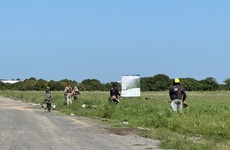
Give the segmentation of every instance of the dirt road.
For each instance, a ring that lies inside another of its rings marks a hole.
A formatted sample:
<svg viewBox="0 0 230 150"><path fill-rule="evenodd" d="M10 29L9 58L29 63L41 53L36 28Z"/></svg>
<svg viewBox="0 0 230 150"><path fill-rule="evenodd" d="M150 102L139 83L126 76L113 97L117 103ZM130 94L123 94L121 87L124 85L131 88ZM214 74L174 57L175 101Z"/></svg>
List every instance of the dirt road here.
<svg viewBox="0 0 230 150"><path fill-rule="evenodd" d="M62 115L56 111L49 113L44 109L32 104L24 103L20 101L13 100L6 98L0 97L0 149L3 150L142 150L151 149L156 150L159 141L138 137L140 136L135 135L135 131L123 129L122 128L118 129L103 127L87 119L75 116L66 116Z"/></svg>

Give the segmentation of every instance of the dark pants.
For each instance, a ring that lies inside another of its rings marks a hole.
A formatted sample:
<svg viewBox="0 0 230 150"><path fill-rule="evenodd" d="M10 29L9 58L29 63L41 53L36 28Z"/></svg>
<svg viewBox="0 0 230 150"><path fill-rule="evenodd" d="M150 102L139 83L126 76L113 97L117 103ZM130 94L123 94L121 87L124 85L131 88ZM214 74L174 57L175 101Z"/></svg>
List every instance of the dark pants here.
<svg viewBox="0 0 230 150"><path fill-rule="evenodd" d="M47 103L47 108L49 113L51 110L51 103Z"/></svg>

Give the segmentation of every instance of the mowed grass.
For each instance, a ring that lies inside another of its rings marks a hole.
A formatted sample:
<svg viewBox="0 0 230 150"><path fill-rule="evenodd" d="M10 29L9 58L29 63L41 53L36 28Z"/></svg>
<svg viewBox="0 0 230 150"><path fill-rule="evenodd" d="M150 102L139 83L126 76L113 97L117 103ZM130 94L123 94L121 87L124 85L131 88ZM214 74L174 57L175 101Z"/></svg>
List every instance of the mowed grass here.
<svg viewBox="0 0 230 150"><path fill-rule="evenodd" d="M172 112L169 100L168 91L160 92L142 92L141 97L133 98L121 98L119 104L113 104L108 102L109 92L103 92L97 91L91 92L83 91L79 99L73 102L72 106L67 106L62 91L53 91L54 102L57 110L68 115L73 113L79 116L83 116L93 118L116 127L130 127L147 129L140 135L146 137L161 140L161 148L167 149L190 150L218 150L216 149L226 150L230 149L230 92L226 91L202 92L187 92L187 101L189 105L188 109L183 109L182 113ZM25 102L39 103L43 101L43 92L39 91L0 91L0 95L16 99L19 99ZM85 108L80 107L85 104L89 107ZM125 120L129 124L122 124Z"/></svg>

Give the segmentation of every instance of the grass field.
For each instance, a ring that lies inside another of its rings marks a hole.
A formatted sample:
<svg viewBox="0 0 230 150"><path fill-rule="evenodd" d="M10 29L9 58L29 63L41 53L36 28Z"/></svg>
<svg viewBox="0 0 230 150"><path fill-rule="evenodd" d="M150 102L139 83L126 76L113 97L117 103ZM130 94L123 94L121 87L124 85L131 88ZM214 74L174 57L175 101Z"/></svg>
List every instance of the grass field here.
<svg viewBox="0 0 230 150"><path fill-rule="evenodd" d="M204 92L187 92L187 101L189 105L188 109L183 109L182 113L173 112L170 107L168 92L141 92L142 96L137 98L121 98L119 103L117 105L109 103L108 100L109 92L102 92L98 91L92 92L83 91L82 96L69 107L66 104L62 91L53 91L53 96L55 101L56 109L68 115L73 113L79 116L84 116L93 118L101 121L104 123L119 127L130 127L147 129L140 135L146 137L161 140L161 148L167 149L190 150L226 150L230 149L230 116L229 118L230 110L230 92L226 91ZM43 101L43 92L39 91L0 91L0 95L16 99L19 99L25 102L30 102L39 103ZM80 107L82 104L86 104L90 107L84 108ZM128 124L123 124L124 120L128 122Z"/></svg>

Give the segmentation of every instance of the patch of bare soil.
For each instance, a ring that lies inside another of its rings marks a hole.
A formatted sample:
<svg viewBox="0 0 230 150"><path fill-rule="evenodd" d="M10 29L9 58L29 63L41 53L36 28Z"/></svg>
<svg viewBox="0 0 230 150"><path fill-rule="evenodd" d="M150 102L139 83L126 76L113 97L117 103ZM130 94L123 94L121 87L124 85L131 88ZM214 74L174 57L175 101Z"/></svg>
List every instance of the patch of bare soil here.
<svg viewBox="0 0 230 150"><path fill-rule="evenodd" d="M146 131L147 130L137 128L121 127L99 127L102 129L106 132L110 134L114 134L123 136L130 135L138 135ZM21 105L16 107L15 105L14 108L15 109L28 110L35 109L39 109L43 110L43 108L39 105L41 104L26 103L26 105L21 106ZM88 122L92 122L92 119L85 117L75 116L75 119L81 120L90 123ZM96 122L92 123L95 125L94 123ZM14 102L16 101L11 101ZM19 102L21 103L20 100Z"/></svg>

